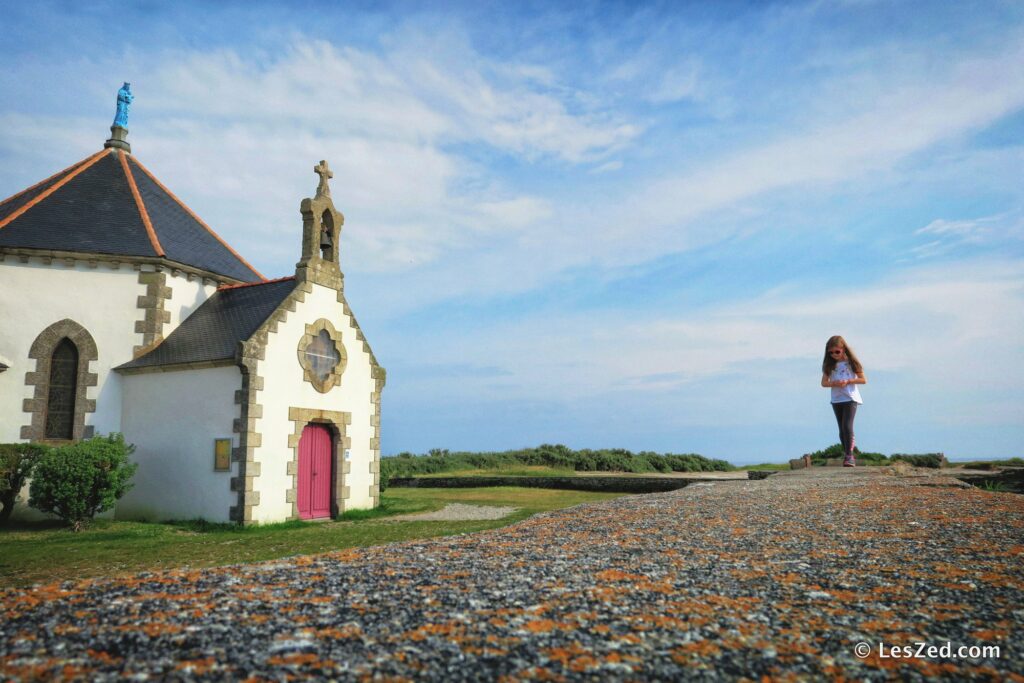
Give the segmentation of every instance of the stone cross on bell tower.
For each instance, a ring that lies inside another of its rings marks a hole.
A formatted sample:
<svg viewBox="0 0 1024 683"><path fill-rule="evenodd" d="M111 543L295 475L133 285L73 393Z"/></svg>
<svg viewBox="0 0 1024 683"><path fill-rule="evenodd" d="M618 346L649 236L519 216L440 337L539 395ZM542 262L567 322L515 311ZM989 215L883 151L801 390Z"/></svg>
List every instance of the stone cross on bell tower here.
<svg viewBox="0 0 1024 683"><path fill-rule="evenodd" d="M329 168L326 160L321 160L319 164L314 167L314 172L318 174L320 178L315 197L318 198L324 197L329 198L331 197L328 180L334 176L333 172Z"/></svg>
<svg viewBox="0 0 1024 683"><path fill-rule="evenodd" d="M299 208L303 218L302 258L296 265L296 280L311 282L341 291L344 282L339 263L339 239L345 216L333 206L328 180L334 176L325 159L312 169L319 177L319 183L314 197L303 199Z"/></svg>

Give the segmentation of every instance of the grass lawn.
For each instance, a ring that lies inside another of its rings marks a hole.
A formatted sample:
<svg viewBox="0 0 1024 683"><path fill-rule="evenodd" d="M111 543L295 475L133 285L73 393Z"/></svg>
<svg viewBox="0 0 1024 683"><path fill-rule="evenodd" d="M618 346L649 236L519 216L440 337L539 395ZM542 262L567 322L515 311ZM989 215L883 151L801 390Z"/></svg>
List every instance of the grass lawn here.
<svg viewBox="0 0 1024 683"><path fill-rule="evenodd" d="M390 489L383 494L381 506L377 510L348 512L343 520L314 523L295 522L245 528L199 522L155 523L96 520L83 532L74 533L53 522L12 525L0 530L0 586L15 586L189 566L194 568L260 561L295 555L319 553L350 547L378 545L391 542L466 533L505 526L539 512L619 497L624 494L499 487L463 489ZM518 507L518 511L503 519L483 521L398 521L393 516L439 509L451 503Z"/></svg>

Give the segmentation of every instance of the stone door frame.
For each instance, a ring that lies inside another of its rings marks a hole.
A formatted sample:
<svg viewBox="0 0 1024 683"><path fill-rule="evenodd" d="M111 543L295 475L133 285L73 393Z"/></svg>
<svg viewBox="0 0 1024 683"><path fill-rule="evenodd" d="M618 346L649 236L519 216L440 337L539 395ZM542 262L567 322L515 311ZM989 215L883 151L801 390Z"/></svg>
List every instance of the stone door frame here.
<svg viewBox="0 0 1024 683"><path fill-rule="evenodd" d="M311 423L326 426L331 433L333 442L332 469L334 477L331 494L331 517L336 518L345 511L345 502L350 496L350 488L346 484L347 476L351 471L351 461L344 458L345 451L351 448L351 438L346 435L346 428L352 421L352 413L345 412L295 407L289 407L289 419L293 424L293 431L288 436L288 446L293 454L286 466L286 473L291 477L292 487L285 492L286 502L291 503L292 509L289 520L299 519L297 492L298 488L298 470L299 444L303 430Z"/></svg>

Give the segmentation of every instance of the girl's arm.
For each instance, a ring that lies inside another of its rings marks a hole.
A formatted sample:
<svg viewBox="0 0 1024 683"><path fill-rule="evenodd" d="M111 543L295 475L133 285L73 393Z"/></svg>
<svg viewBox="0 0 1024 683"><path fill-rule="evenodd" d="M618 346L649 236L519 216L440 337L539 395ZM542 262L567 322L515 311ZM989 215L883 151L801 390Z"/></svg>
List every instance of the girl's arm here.
<svg viewBox="0 0 1024 683"><path fill-rule="evenodd" d="M852 379L844 380L839 381L837 385L840 386L845 386L851 384L867 384L866 376L864 372L858 372L856 378Z"/></svg>
<svg viewBox="0 0 1024 683"><path fill-rule="evenodd" d="M821 386L824 388L829 388L833 385L829 378L829 375L823 373L821 381Z"/></svg>

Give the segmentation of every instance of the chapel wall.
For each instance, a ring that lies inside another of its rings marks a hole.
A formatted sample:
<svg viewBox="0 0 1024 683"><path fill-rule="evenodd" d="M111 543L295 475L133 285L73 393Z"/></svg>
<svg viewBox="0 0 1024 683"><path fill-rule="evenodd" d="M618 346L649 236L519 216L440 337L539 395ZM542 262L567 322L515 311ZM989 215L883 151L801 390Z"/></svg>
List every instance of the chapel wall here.
<svg viewBox="0 0 1024 683"><path fill-rule="evenodd" d="M164 520L201 518L213 522L229 522L229 509L237 501L237 494L231 490L231 477L238 475L238 463L232 460L227 471L215 471L214 445L215 439L231 439L231 447L238 447L239 440L233 429L235 419L239 416L239 407L235 401L235 393L241 386L242 377L238 366L132 374L123 376L125 402L123 418L125 439L137 446L130 459L140 465L133 479L134 487L118 502L116 516L120 519Z"/></svg>
<svg viewBox="0 0 1024 683"><path fill-rule="evenodd" d="M211 279L188 275L179 271L172 271L165 284L170 290L171 297L163 305L170 315L163 334L165 338L176 328L216 291L218 283Z"/></svg>
<svg viewBox="0 0 1024 683"><path fill-rule="evenodd" d="M255 420L254 430L261 434L260 445L254 449L254 460L259 466L259 475L253 479L253 490L259 494L259 504L253 509L253 521L262 523L282 521L294 517L295 459L297 455L296 436L307 419L319 411L350 414L350 422L344 425L344 443L338 445L338 460L343 463L344 488L349 496L341 502L340 510L371 508L375 503L369 492L373 483L371 439L377 436L371 420L375 407L371 399L376 386L369 354L336 291L327 287L306 283L312 289L268 338L264 360L259 361L257 370L263 382L261 390L255 392L255 401L261 408L261 416ZM347 353L347 364L338 384L325 393L319 393L304 377L304 371L299 361L298 350L308 326L314 324L320 319L327 319L338 333Z"/></svg>
<svg viewBox="0 0 1024 683"><path fill-rule="evenodd" d="M97 358L89 364L89 371L96 374L96 385L85 388L85 399L95 401L95 411L85 414L86 434L121 431L121 378L110 369L131 360L134 346L141 343L143 335L134 331L138 314L137 301L144 288L138 281L138 274L127 264L30 258L25 262L8 255L0 263L0 354L11 368L0 374L0 442L22 442L22 427L31 424L32 414L24 411L25 400L35 396L35 386L26 384L26 374L36 370L36 360L29 358L30 347L42 331L61 320L70 319L85 329L95 342Z"/></svg>

